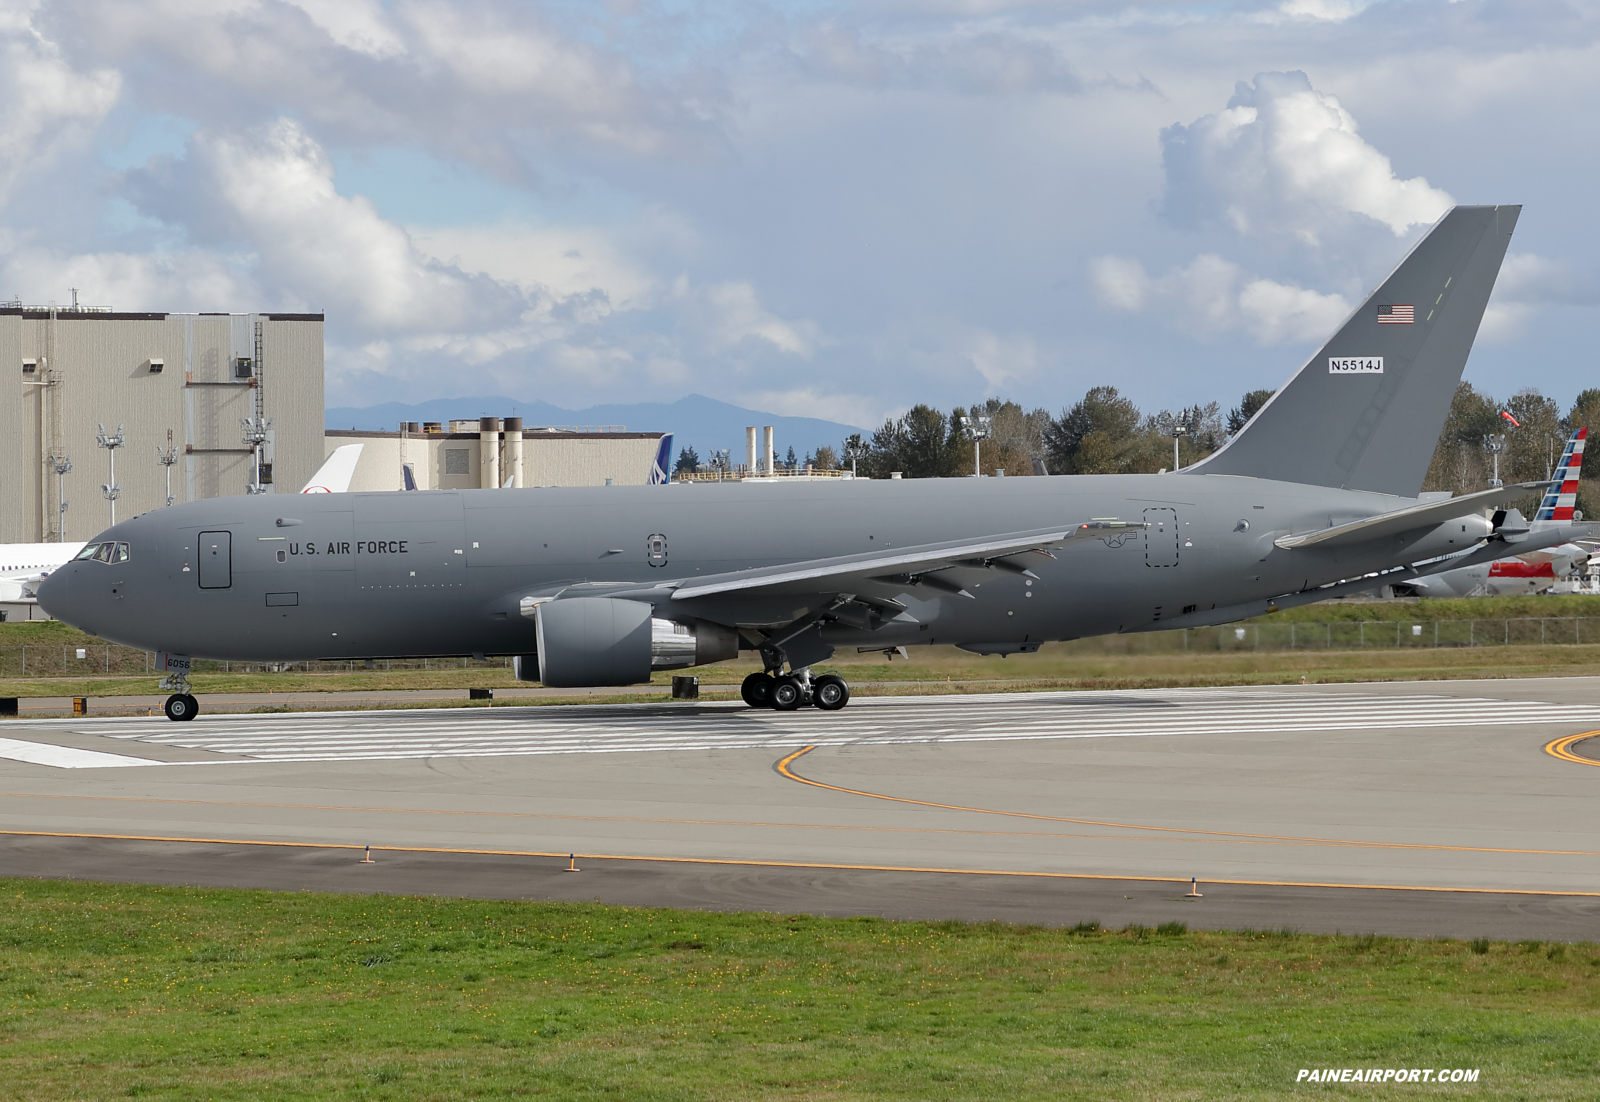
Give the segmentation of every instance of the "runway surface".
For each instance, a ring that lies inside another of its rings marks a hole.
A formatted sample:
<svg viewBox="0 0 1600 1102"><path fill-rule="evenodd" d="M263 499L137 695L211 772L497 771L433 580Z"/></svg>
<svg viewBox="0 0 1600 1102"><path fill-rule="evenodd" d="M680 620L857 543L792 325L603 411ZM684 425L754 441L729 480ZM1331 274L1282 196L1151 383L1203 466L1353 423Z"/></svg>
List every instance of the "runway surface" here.
<svg viewBox="0 0 1600 1102"><path fill-rule="evenodd" d="M843 713L753 711L736 704L664 704L212 716L185 725L143 718L9 721L0 734L0 873L540 898L598 898L627 903L1047 922L1184 920L1196 927L1272 927L1466 936L1600 938L1600 775L1579 735L1600 729L1600 679L1575 679L857 699ZM351 846L376 848L380 865L357 867ZM581 855L582 876L560 874L568 853ZM1184 899L1190 876L1200 879L1203 899Z"/></svg>

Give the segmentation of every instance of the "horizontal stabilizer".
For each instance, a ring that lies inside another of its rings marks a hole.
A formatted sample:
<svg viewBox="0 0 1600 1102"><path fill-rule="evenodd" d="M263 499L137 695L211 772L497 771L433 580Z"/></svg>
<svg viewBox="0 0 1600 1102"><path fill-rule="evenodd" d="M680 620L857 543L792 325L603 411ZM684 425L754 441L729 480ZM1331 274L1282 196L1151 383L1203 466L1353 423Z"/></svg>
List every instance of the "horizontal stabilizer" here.
<svg viewBox="0 0 1600 1102"><path fill-rule="evenodd" d="M1280 537L1275 542L1279 548L1294 549L1316 546L1334 547L1367 542L1371 540L1437 526L1453 519L1475 513L1485 507L1499 505L1542 491L1550 483L1529 481L1469 495L1431 502L1307 533Z"/></svg>

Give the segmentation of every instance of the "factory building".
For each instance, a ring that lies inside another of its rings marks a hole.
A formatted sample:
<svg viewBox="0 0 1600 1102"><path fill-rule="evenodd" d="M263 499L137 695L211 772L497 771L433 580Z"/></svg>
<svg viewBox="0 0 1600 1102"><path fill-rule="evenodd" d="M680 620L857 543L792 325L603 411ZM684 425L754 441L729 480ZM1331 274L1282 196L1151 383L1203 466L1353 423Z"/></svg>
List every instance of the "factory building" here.
<svg viewBox="0 0 1600 1102"><path fill-rule="evenodd" d="M327 455L342 445L362 444L362 451L349 486L351 492L404 489L407 470L418 490L550 486L640 485L666 481L664 442L670 447L670 435L657 432L626 432L622 426L524 426L521 417L483 418L442 423L406 422L398 432L328 430L324 436Z"/></svg>
<svg viewBox="0 0 1600 1102"><path fill-rule="evenodd" d="M178 502L253 492L296 492L317 469L323 458L324 363L322 314L258 314L126 313L98 307L40 307L0 303L0 367L9 363L17 396L0 406L0 543L86 541L112 522L166 505L169 495Z"/></svg>

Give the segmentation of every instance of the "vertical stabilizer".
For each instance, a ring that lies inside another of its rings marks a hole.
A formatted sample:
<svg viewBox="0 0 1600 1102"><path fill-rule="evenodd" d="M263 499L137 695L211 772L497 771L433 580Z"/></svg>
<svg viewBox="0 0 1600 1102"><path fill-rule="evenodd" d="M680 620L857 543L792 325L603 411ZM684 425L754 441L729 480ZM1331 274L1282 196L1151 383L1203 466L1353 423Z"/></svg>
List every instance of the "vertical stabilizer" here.
<svg viewBox="0 0 1600 1102"><path fill-rule="evenodd" d="M1446 214L1326 343L1225 447L1183 473L1239 475L1413 497L1418 494L1520 211L1520 206L1458 206Z"/></svg>
<svg viewBox="0 0 1600 1102"><path fill-rule="evenodd" d="M1569 437L1560 461L1555 470L1552 483L1547 490L1535 517L1534 529L1551 527L1556 524L1569 525L1575 521L1574 508L1580 480L1583 455L1586 441L1587 427L1582 425Z"/></svg>
<svg viewBox="0 0 1600 1102"><path fill-rule="evenodd" d="M665 485L671 481L671 460L674 435L669 433L664 435L660 441L657 453L652 463L649 479L649 485Z"/></svg>

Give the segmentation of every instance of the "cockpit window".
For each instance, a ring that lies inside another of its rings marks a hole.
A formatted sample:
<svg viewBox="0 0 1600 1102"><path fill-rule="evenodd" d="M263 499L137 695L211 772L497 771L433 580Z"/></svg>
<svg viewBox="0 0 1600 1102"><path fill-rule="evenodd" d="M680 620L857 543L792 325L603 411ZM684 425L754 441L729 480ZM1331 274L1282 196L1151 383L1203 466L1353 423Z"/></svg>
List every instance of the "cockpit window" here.
<svg viewBox="0 0 1600 1102"><path fill-rule="evenodd" d="M111 562L115 551L116 544L112 542L108 542L98 545L93 556L94 560L101 562Z"/></svg>
<svg viewBox="0 0 1600 1102"><path fill-rule="evenodd" d="M129 557L129 544L125 542L118 542L115 546L115 550L114 557L110 560L119 563L128 561Z"/></svg>
<svg viewBox="0 0 1600 1102"><path fill-rule="evenodd" d="M80 561L94 558L101 545L95 544L89 544L82 548L73 561Z"/></svg>

